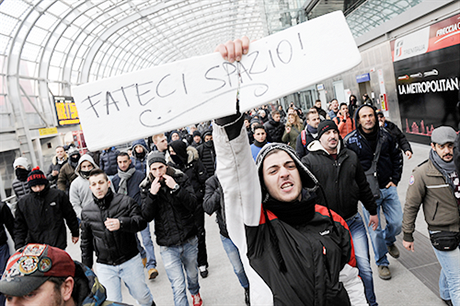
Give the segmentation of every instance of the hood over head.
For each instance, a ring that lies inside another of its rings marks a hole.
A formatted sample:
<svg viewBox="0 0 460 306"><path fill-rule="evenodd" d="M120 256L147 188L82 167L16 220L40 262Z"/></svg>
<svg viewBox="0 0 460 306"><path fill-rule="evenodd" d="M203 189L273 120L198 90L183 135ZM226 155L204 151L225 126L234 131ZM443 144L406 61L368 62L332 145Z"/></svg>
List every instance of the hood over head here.
<svg viewBox="0 0 460 306"><path fill-rule="evenodd" d="M257 157L256 161L256 165L258 170L259 178L262 187L262 199L266 199L266 190L262 174L262 170L263 162L267 155L271 152L275 150L280 150L285 152L292 158L295 163L300 175L302 181L302 185L303 189L310 191L315 191L318 186L318 181L314 175L310 171L299 159L296 153L293 148L288 145L280 143L268 143L262 148Z"/></svg>
<svg viewBox="0 0 460 306"><path fill-rule="evenodd" d="M170 148L171 146L176 154L174 155L170 154L171 159L177 164L187 164L188 158L187 149L187 145L181 140L177 140L170 143Z"/></svg>
<svg viewBox="0 0 460 306"><path fill-rule="evenodd" d="M88 154L85 154L79 159L78 164L75 170L75 172L78 176L82 176L80 172L81 166L81 165L84 161L88 161L95 167L92 169L97 169L99 168L97 164L94 161L92 157Z"/></svg>

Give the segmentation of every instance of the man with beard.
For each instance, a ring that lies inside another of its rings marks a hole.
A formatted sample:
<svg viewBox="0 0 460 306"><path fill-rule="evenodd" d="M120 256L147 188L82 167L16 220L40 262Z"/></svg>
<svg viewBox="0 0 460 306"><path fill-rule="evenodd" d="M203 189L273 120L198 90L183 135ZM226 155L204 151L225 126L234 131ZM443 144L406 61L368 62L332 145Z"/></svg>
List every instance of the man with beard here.
<svg viewBox="0 0 460 306"><path fill-rule="evenodd" d="M197 232L193 215L196 208L196 196L188 177L182 172L167 165L162 153L155 151L148 155L149 174L141 185L142 199L142 215L149 222L155 219L155 233L163 261L174 295L174 302L175 306L188 305L186 291L186 278L189 291L192 296L193 306L202 306L202 301L199 290L197 258L198 250L198 240L196 236Z"/></svg>
<svg viewBox="0 0 460 306"><path fill-rule="evenodd" d="M30 189L27 183L27 178L30 172L30 168L29 163L26 157L19 157L14 160L13 167L14 168L16 177L12 183L12 188L15 194L18 201L26 195L30 193Z"/></svg>
<svg viewBox="0 0 460 306"><path fill-rule="evenodd" d="M342 145L339 139L339 129L333 120L325 120L318 125L318 140L315 140L308 146L310 153L302 158L302 162L310 169L324 189L324 193L318 191L319 202L326 206L328 206L345 220L351 232L358 269L364 285L367 300L371 306L377 306L370 262L368 239L365 226L358 211L358 201L362 202L370 214L370 225L374 231L378 225L378 220L375 201L364 172L356 154Z"/></svg>
<svg viewBox="0 0 460 306"><path fill-rule="evenodd" d="M320 118L318 112L311 109L307 114L307 124L304 130L302 130L296 141L296 152L300 159L305 156L309 153L308 149L308 145L317 137L318 133L317 129L320 122Z"/></svg>
<svg viewBox="0 0 460 306"><path fill-rule="evenodd" d="M217 159L217 175L221 183L225 197L227 228L230 236L240 252L250 284L251 305L361 305L365 305L364 289L356 268L351 237L344 220L324 206L318 205L312 193L318 188L316 179L306 167L301 163L293 149L289 146L277 143L267 144L259 153L255 164L252 159L247 137L243 123L243 117L239 111L237 102L237 114L217 119L214 125ZM246 37L217 46L223 58L232 62L247 53L249 48L249 39Z"/></svg>
<svg viewBox="0 0 460 306"><path fill-rule="evenodd" d="M397 235L401 232L402 210L397 191L397 184L401 178L402 170L402 155L390 133L378 125L376 111L372 106L367 105L363 105L356 110L355 121L357 129L347 135L344 141L346 147L352 150L357 154L362 167L366 173L369 184L373 193L376 198L377 210L377 215L380 219L380 209L382 209L386 220L386 225L383 231L380 225L382 223L379 218L379 227L374 231L369 231L374 251L376 265L378 266L379 277L385 280L391 279L391 273L388 266L389 262L386 255L388 253L395 258L399 258L399 251L395 244ZM370 222L368 210L363 209L366 225Z"/></svg>
<svg viewBox="0 0 460 306"><path fill-rule="evenodd" d="M79 229L77 217L70 203L66 194L60 190L50 188L48 180L42 171L37 167L30 172L27 181L32 192L21 199L18 204L15 215L14 230L14 235L15 249L21 248L28 243L44 243L64 250L67 246L65 225L66 223L72 234L72 243L77 243L79 239Z"/></svg>
<svg viewBox="0 0 460 306"><path fill-rule="evenodd" d="M96 268L101 284L107 288L108 299L118 302L122 302L121 281L125 283L132 297L142 306L148 306L155 305L150 291L145 282L142 262L137 248L136 233L145 228L146 223L141 214L139 205L131 197L118 193L113 193L110 182L106 174L100 169L93 169L89 176L89 187L93 195L93 200L84 207L81 214L82 218L81 224L82 232L81 250L83 263L91 269L93 265L93 253L96 252Z"/></svg>
<svg viewBox="0 0 460 306"><path fill-rule="evenodd" d="M67 154L68 154L69 158L68 162L62 167L59 173L57 181L57 187L61 190L67 192L70 187L71 183L77 178L77 174L75 173L75 169L81 156L79 150L73 147L70 147Z"/></svg>
<svg viewBox="0 0 460 306"><path fill-rule="evenodd" d="M56 154L53 158L48 170L47 175L47 177L51 185L56 185L59 173L62 167L66 164L68 159L68 155L66 154L63 146L57 146L56 149Z"/></svg>
<svg viewBox="0 0 460 306"><path fill-rule="evenodd" d="M106 290L100 283L93 271L79 262L72 260L68 253L60 249L44 244L28 244L11 256L8 262L6 271L0 282L0 291L7 296L6 305L11 306L84 306L88 305L95 306L128 306L127 304L115 303L106 299Z"/></svg>
<svg viewBox="0 0 460 306"><path fill-rule="evenodd" d="M118 173L113 177L112 181L115 192L126 195L132 198L141 206L140 184L145 178L145 173L138 170L133 166L128 154L124 152L120 152L117 157L118 169ZM155 279L158 275L158 271L156 268L156 260L154 250L154 246L151 237L149 222L144 230L140 231L143 242L144 248L139 245L139 250L141 253L142 260L148 272L149 279Z"/></svg>
<svg viewBox="0 0 460 306"><path fill-rule="evenodd" d="M179 170L180 170L187 175L194 190L197 200L195 212L193 213L197 230L198 244L198 266L201 276L205 279L208 275L208 266L206 245L205 238L205 225L204 212L202 204L203 200L206 180L208 177L206 170L199 158L199 155L197 150L191 146L187 147L185 143L179 139L170 143L169 147L170 159L167 164Z"/></svg>
<svg viewBox="0 0 460 306"><path fill-rule="evenodd" d="M267 137L268 141L273 142L282 142L281 139L283 135L285 127L285 125L279 120L281 120L281 116L279 111L276 110L271 113L271 117L264 125L265 130L267 133Z"/></svg>
<svg viewBox="0 0 460 306"><path fill-rule="evenodd" d="M409 181L404 211L402 227L403 231L403 244L406 249L415 252L413 233L415 229L415 221L421 205L423 206L423 211L430 235L434 251L442 268L439 281L439 290L441 298L447 305L460 305L460 268L459 263L460 259L459 238L460 221L458 207L460 200L460 186L459 177L453 161L454 145L457 134L453 128L446 126L442 126L433 130L431 137L431 148L428 159L414 169Z"/></svg>

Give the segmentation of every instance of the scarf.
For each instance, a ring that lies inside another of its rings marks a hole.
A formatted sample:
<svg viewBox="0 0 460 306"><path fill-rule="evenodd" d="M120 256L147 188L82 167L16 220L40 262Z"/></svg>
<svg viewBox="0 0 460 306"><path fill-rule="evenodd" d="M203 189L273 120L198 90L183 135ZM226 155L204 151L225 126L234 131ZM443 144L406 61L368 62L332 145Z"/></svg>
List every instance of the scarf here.
<svg viewBox="0 0 460 306"><path fill-rule="evenodd" d="M29 170L24 169L20 168L16 168L15 171L16 176L20 182L26 182L28 176L31 171Z"/></svg>
<svg viewBox="0 0 460 306"><path fill-rule="evenodd" d="M102 209L108 209L113 198L113 193L111 188L109 187L107 192L105 196L103 198L99 199L93 194L93 198L95 203Z"/></svg>
<svg viewBox="0 0 460 306"><path fill-rule="evenodd" d="M446 162L432 149L431 149L429 154L429 158L433 163L437 170L439 170L449 184L452 188L454 191L455 187L454 184L451 178L451 174L456 170L455 168L455 164L452 159L452 161L450 162Z"/></svg>
<svg viewBox="0 0 460 306"><path fill-rule="evenodd" d="M308 124L306 128L309 133L316 138L318 134L317 128L315 128L309 125Z"/></svg>
<svg viewBox="0 0 460 306"><path fill-rule="evenodd" d="M122 169L118 169L118 175L120 178L119 188L117 193L127 195L128 193L127 185L127 181L131 178L134 173L135 173L136 169L135 167L130 167L126 172L121 170Z"/></svg>
<svg viewBox="0 0 460 306"><path fill-rule="evenodd" d="M258 142L257 140L253 140L255 141L253 142L255 146L261 148L266 144L267 144L267 140L266 140L263 142Z"/></svg>
<svg viewBox="0 0 460 306"><path fill-rule="evenodd" d="M290 203L282 202L276 200L271 197L263 204L264 208L274 213L278 218L280 220L292 226L295 226L304 224L311 220L314 216L315 212L315 199L311 197L305 196L302 193L302 199L294 201Z"/></svg>

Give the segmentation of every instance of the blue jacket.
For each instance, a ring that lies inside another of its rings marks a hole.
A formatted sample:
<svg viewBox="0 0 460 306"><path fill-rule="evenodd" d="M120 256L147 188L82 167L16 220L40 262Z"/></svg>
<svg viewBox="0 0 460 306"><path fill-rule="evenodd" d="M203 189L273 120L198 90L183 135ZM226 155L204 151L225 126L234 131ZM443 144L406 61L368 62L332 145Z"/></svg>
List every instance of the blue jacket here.
<svg viewBox="0 0 460 306"><path fill-rule="evenodd" d="M133 141L131 149L132 150L132 154L131 158L132 162L136 169L140 171L145 174L147 173L146 168L146 164L147 158L149 151L147 148L147 144L145 143L144 139L138 139L140 140ZM135 147L139 145L143 147L145 153L144 156L140 156L136 151L135 153Z"/></svg>
<svg viewBox="0 0 460 306"><path fill-rule="evenodd" d="M378 139L382 144L380 152L380 156L377 165L377 174L380 188L383 189L390 181L397 185L400 180L402 173L402 156L401 152L397 147L393 138L389 132L378 126L378 122L376 122L378 129ZM371 167L374 153L368 140L363 135L359 126L358 128L346 136L344 143L347 148L352 150L357 154L364 171L366 171ZM356 112L356 117L355 121L358 125L359 120L357 119L359 111L363 106L361 106ZM377 115L375 115L376 121L377 119Z"/></svg>
<svg viewBox="0 0 460 306"><path fill-rule="evenodd" d="M127 184L128 189L128 193L127 195L132 198L140 205L141 205L140 184L145 178L145 173L142 172L138 170L135 171L135 172L128 181ZM119 186L121 179L117 173L112 179L112 183L116 193L118 193L119 187ZM129 169L135 167L131 164L129 168Z"/></svg>
<svg viewBox="0 0 460 306"><path fill-rule="evenodd" d="M108 150L103 150L103 151L100 156L99 161L100 169L102 169L106 174L111 176L116 174L118 166L117 165L117 157L119 153L120 152L114 148L116 147L113 147Z"/></svg>

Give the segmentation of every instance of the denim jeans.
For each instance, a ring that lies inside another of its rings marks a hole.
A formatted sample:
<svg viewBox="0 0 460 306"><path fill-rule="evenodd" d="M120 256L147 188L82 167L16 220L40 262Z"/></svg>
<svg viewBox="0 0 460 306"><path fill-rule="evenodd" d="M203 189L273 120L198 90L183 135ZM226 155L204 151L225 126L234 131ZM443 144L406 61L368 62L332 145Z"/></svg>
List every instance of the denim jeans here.
<svg viewBox="0 0 460 306"><path fill-rule="evenodd" d="M460 306L460 248L450 251L442 251L438 250L433 247L434 251L441 266L442 267L439 280L439 289L441 298L445 300L451 300L454 306Z"/></svg>
<svg viewBox="0 0 460 306"><path fill-rule="evenodd" d="M154 251L154 247L151 236L150 227L150 223L147 223L147 227L144 230L140 231L144 248L145 249L143 253L145 254L143 257L141 253L141 258L147 258L146 269L148 270L154 268L156 268L157 262L156 264L156 259Z"/></svg>
<svg viewBox="0 0 460 306"><path fill-rule="evenodd" d="M234 244L231 239L225 237L221 235L220 235L223 246L232 265L234 272L238 278L239 281L242 287L246 289L249 287L249 283L246 275L244 269L243 265L241 261L240 256L238 249Z"/></svg>
<svg viewBox="0 0 460 306"><path fill-rule="evenodd" d="M402 210L396 187L392 185L392 187L380 189L380 198L376 200L377 208L377 215L379 219L379 225L375 231L370 227L368 228L374 252L376 265L379 266L388 266L389 262L386 255L388 252L387 246L394 244L396 240L396 236L401 233L402 219ZM382 209L386 220L386 227L382 231L380 216L380 209ZM366 225L369 223L369 212L363 207L363 213Z"/></svg>
<svg viewBox="0 0 460 306"><path fill-rule="evenodd" d="M198 248L198 240L196 236L179 245L167 246L160 246L160 253L173 291L174 299L174 304L177 306L189 306L186 293L186 284L185 282L184 269L186 274L188 289L192 295L196 295L199 291L200 287L198 281L198 266L197 262Z"/></svg>
<svg viewBox="0 0 460 306"><path fill-rule="evenodd" d="M117 266L101 264L102 263L96 263L97 274L100 282L107 288L107 299L116 302L122 302L121 285L121 280L123 280L132 297L137 300L138 304L144 306L149 306L152 304L153 298L149 289L146 284L143 269L143 265L139 254L129 260Z"/></svg>
<svg viewBox="0 0 460 306"><path fill-rule="evenodd" d="M366 298L371 306L376 306L377 305L374 289L372 270L371 268L369 251L368 238L364 224L361 216L358 212L354 217L348 219L346 222L349 228L353 241L355 256L359 273L364 285Z"/></svg>

